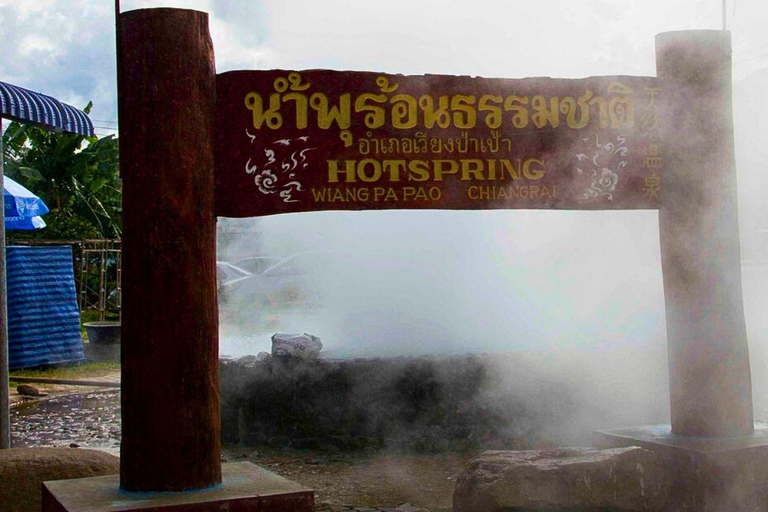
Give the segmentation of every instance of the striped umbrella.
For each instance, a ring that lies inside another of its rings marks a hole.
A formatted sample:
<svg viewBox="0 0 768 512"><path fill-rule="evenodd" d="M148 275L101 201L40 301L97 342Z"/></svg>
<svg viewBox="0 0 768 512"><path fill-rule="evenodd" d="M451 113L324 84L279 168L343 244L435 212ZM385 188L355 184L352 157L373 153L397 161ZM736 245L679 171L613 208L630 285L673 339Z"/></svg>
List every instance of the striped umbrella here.
<svg viewBox="0 0 768 512"><path fill-rule="evenodd" d="M75 133L87 136L94 136L93 125L89 117L83 112L52 97L0 81L0 117L8 118L15 121L32 123L54 131Z"/></svg>

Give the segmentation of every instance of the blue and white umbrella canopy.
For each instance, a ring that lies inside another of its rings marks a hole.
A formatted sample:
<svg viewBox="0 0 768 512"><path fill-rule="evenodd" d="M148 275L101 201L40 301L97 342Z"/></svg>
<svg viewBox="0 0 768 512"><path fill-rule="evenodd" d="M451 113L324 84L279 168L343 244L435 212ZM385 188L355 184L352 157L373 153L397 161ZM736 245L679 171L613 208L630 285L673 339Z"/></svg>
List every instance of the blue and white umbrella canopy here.
<svg viewBox="0 0 768 512"><path fill-rule="evenodd" d="M41 199L23 186L6 176L3 180L4 188L3 194L4 198L5 228L9 229L30 230L45 227L45 222L39 217L44 214L48 213L49 209Z"/></svg>
<svg viewBox="0 0 768 512"><path fill-rule="evenodd" d="M5 224L6 230L28 230L41 229L47 226L45 222L41 217L37 216L36 217L16 218L10 219L6 217Z"/></svg>

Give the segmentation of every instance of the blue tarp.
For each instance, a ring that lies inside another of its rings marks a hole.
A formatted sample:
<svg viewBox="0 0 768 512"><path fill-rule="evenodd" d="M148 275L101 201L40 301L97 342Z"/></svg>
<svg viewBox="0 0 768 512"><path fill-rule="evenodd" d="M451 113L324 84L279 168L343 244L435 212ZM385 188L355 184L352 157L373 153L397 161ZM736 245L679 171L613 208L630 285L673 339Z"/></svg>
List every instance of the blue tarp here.
<svg viewBox="0 0 768 512"><path fill-rule="evenodd" d="M14 369L84 360L72 260L71 246L42 247L38 246L12 246L7 248L7 291L9 355L9 368Z"/></svg>

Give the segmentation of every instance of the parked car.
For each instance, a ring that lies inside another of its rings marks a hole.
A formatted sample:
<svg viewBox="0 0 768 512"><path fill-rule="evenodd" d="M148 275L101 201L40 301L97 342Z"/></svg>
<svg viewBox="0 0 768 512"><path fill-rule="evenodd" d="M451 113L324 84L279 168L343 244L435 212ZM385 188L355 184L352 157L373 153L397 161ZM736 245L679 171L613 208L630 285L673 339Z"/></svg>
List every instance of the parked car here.
<svg viewBox="0 0 768 512"><path fill-rule="evenodd" d="M277 257L267 256L254 256L250 257L242 258L233 262L234 265L251 273L252 274L258 274L263 272L281 261L281 259Z"/></svg>
<svg viewBox="0 0 768 512"><path fill-rule="evenodd" d="M234 280L252 275L252 273L240 267L225 261L216 261L217 269L217 287L221 287L223 284Z"/></svg>
<svg viewBox="0 0 768 512"><path fill-rule="evenodd" d="M261 324L281 312L291 310L315 310L321 306L322 294L312 273L323 270L323 263L327 258L327 253L313 251L294 254L279 261L260 273L251 273L237 265L221 262L220 271L234 277L222 281L218 286L220 315L223 321L232 321L246 325ZM235 275L239 272L246 275Z"/></svg>

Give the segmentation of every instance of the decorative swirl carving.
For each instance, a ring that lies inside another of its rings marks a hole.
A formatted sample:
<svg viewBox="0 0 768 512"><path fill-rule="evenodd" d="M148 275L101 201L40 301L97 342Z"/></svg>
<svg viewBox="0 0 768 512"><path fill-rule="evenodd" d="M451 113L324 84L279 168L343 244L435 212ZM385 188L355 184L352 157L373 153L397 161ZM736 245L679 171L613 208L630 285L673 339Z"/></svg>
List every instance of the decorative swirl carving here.
<svg viewBox="0 0 768 512"><path fill-rule="evenodd" d="M254 183L260 193L267 195L277 193L282 200L287 203L300 201L294 194L305 190L297 175L306 170L309 165L307 153L318 148L312 147L306 147L309 137L303 136L295 139L281 139L273 142L263 150L263 157L255 159L250 157L245 166L246 173L254 176ZM246 130L246 135L251 136Z"/></svg>

